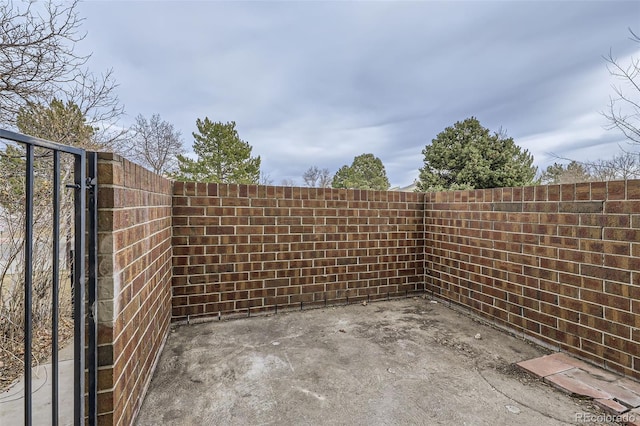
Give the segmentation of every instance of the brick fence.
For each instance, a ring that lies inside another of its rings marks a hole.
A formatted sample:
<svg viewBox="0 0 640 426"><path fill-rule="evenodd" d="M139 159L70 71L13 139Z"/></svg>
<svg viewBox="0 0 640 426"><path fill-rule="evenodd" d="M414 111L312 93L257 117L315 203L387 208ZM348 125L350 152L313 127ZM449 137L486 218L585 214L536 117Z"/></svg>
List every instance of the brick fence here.
<svg viewBox="0 0 640 426"><path fill-rule="evenodd" d="M435 193L415 193L173 182L160 177L113 154L99 154L99 419L101 424L129 424L134 419L172 321L183 321L218 316L245 315L294 307L382 299L426 291L464 307L526 337L570 352L605 367L640 380L640 181L598 183Z"/></svg>
<svg viewBox="0 0 640 426"><path fill-rule="evenodd" d="M98 404L99 424L110 425L130 424L141 404L157 358L168 332L171 312L171 263L172 259L171 236L171 182L113 154L100 153L98 168L99 183L98 196L98 344Z"/></svg>
<svg viewBox="0 0 640 426"><path fill-rule="evenodd" d="M284 307L352 301L393 297L423 290L423 216L424 194L378 191L191 183L176 182L174 187L173 222L173 319L180 320L223 314L260 312Z"/></svg>
<svg viewBox="0 0 640 426"><path fill-rule="evenodd" d="M430 291L523 334L580 356L602 366L638 379L640 375L640 180L453 192L426 194L426 246L425 280Z"/></svg>

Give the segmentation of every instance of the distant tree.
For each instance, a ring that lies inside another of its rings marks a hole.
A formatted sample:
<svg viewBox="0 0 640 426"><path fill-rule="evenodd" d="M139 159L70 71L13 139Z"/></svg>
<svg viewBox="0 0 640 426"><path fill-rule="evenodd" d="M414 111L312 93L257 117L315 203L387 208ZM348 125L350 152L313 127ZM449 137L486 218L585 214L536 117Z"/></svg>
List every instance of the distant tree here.
<svg viewBox="0 0 640 426"><path fill-rule="evenodd" d="M636 179L640 178L640 154L631 152L623 152L608 159L601 159L595 162L585 163L590 170L590 172L594 179L599 181L618 180Z"/></svg>
<svg viewBox="0 0 640 426"><path fill-rule="evenodd" d="M33 231L31 252L34 262L31 287L33 298L30 306L34 330L49 323L49 330L52 313L51 297L53 264L52 259L69 253L73 242L73 192L65 191L65 185L73 180L74 162L67 154L59 157L59 174L58 234L67 247L62 253L58 253L59 247L54 245L53 222L53 154L48 150L36 147L34 151L33 174L33 193L30 199L33 207L33 217L30 223ZM3 230L3 258L0 265L0 317L7 321L0 321L0 339L19 341L22 337L22 329L24 314L24 255L26 236L24 232L26 221L25 207L26 151L23 145L0 141L5 147L0 152L0 226ZM16 115L16 126L20 132L64 144L93 150L106 148L95 139L95 128L88 123L80 107L73 101L64 102L54 98L48 105L28 103L20 107ZM62 297L59 304L60 313L68 314L71 308L71 299ZM61 279L65 279L69 274L61 274Z"/></svg>
<svg viewBox="0 0 640 426"><path fill-rule="evenodd" d="M133 136L130 141L129 154L132 159L140 164L149 168L154 172L158 174L164 174L174 171L177 167L177 156L185 152L181 138L181 133L175 129L173 125L166 121L161 120L160 114L153 114L148 121L143 115L139 114L136 118L136 122L132 127Z"/></svg>
<svg viewBox="0 0 640 426"><path fill-rule="evenodd" d="M321 188L330 188L332 185L332 177L330 171L326 168L321 170L321 174L318 180L318 182L317 186Z"/></svg>
<svg viewBox="0 0 640 426"><path fill-rule="evenodd" d="M50 104L54 96L62 97L77 105L88 124L95 128L100 127L93 137L111 145L115 144L123 134L122 130L114 130L112 123L124 112L115 93L116 86L110 70L97 77L85 68L90 55L79 55L74 46L85 37L79 30L82 20L77 14L78 0L68 2L61 1L35 2L0 2L0 123L13 128L19 110L30 105Z"/></svg>
<svg viewBox="0 0 640 426"><path fill-rule="evenodd" d="M100 138L96 139L96 128L88 124L86 118L78 105L71 101L64 102L55 98L48 106L36 104L29 104L18 111L16 122L19 131L36 137L53 141L63 144L91 150L112 150L113 146L111 142ZM36 166L36 173L38 177L35 187L36 191L35 198L46 198L40 190L47 191L51 189L47 179L51 179L52 160L50 152L45 151L38 155L39 159ZM60 163L62 181L66 182L73 172L73 163L69 157L64 157ZM71 215L70 206L63 203L61 210L61 216L66 223L67 235L67 243L70 244L71 238ZM20 145L16 148L23 153L20 158L24 158L25 147ZM20 194L22 189L14 188L13 190L16 194ZM24 178L24 173L21 169L18 176Z"/></svg>
<svg viewBox="0 0 640 426"><path fill-rule="evenodd" d="M350 183L348 179L349 179L351 175L351 171L349 166L343 165L335 174L332 180L332 187L337 188L342 188L349 187Z"/></svg>
<svg viewBox="0 0 640 426"><path fill-rule="evenodd" d="M252 146L240 138L235 128L236 122L212 122L206 116L204 120L197 119L196 124L198 131L193 133L194 140L193 149L198 158L194 160L182 155L178 155L178 171L173 175L176 179L188 181L251 184L258 184L260 177L260 167L261 161L260 157L251 157Z"/></svg>
<svg viewBox="0 0 640 426"><path fill-rule="evenodd" d="M474 116L461 122L457 122L440 133L422 152L424 156L424 167L420 169L418 189L424 191L463 189L476 189L519 186L533 184L537 168L533 166L533 157L527 150L523 150L509 137L502 131L491 134Z"/></svg>
<svg viewBox="0 0 640 426"><path fill-rule="evenodd" d="M372 190L388 190L390 186L383 163L380 159L372 154L363 154L354 158L351 166L344 165L337 171L332 181L333 188L346 188Z"/></svg>
<svg viewBox="0 0 640 426"><path fill-rule="evenodd" d="M582 161L570 160L566 158L558 157L562 160L567 160L571 162L565 166L561 164L555 163L547 168L542 174L540 179L542 184L563 183L572 183L588 181L603 181L636 179L640 179L640 152L633 152L623 151L607 159L599 159L595 161Z"/></svg>
<svg viewBox="0 0 640 426"><path fill-rule="evenodd" d="M81 20L75 14L76 1L65 6L48 2L45 10L34 11L35 6L30 2L23 8L10 1L0 5L0 76L0 120L7 122L11 121L21 107L28 103L36 103L53 95L58 87L67 84L74 73L86 63L87 57L79 56L74 52L73 45L82 39L83 35L78 33Z"/></svg>
<svg viewBox="0 0 640 426"><path fill-rule="evenodd" d="M97 129L88 124L86 118L77 104L71 101L64 102L54 98L48 105L34 104L30 103L20 108L17 115L16 122L19 131L26 134L59 143L84 148L96 149L101 147L95 142L93 138Z"/></svg>
<svg viewBox="0 0 640 426"><path fill-rule="evenodd" d="M331 187L331 180L332 180L329 169L325 168L320 170L317 166L312 166L304 172L303 177L306 186L313 187L319 187L324 188Z"/></svg>
<svg viewBox="0 0 640 426"><path fill-rule="evenodd" d="M286 179L282 179L280 186L294 187L297 186L297 182L293 179L292 179L284 178Z"/></svg>
<svg viewBox="0 0 640 426"><path fill-rule="evenodd" d="M609 122L609 129L618 128L632 143L640 143L640 57L636 57L632 56L628 64L621 63L610 51L608 55L604 57L610 74L615 77L623 83L626 89L620 86L612 85L615 95L611 96L609 104L608 111L602 113ZM630 38L633 42L640 43L640 37L630 29L631 36Z"/></svg>
<svg viewBox="0 0 640 426"><path fill-rule="evenodd" d="M268 186L269 185L273 185L273 180L270 175L269 173L263 172L261 171L260 175L259 184Z"/></svg>
<svg viewBox="0 0 640 426"><path fill-rule="evenodd" d="M541 184L559 184L584 182L594 180L589 171L588 167L581 163L574 161L572 161L567 165L556 163L547 167L542 173L540 178Z"/></svg>

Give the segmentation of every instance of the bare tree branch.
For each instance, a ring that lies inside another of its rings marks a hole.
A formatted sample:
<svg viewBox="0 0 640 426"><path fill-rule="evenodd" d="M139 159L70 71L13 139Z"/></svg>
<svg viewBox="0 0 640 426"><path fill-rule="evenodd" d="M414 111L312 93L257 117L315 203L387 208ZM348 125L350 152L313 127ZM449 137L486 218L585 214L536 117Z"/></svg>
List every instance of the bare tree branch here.
<svg viewBox="0 0 640 426"><path fill-rule="evenodd" d="M77 70L85 65L89 57L76 54L74 50L75 44L86 36L78 31L82 20L75 12L78 0L66 5L47 3L42 17L39 11L32 10L37 6L30 2L22 9L11 1L0 6L0 106L0 122L11 122L20 107L29 102L34 102L51 97L61 87L73 81Z"/></svg>
<svg viewBox="0 0 640 426"><path fill-rule="evenodd" d="M615 96L611 96L607 111L602 113L609 123L606 127L608 130L615 129L619 130L633 143L640 143L640 58L631 57L630 62L626 65L616 58L610 49L609 54L603 57L607 63L607 68L610 74L620 80L626 88L624 90L622 86L612 85ZM630 39L636 43L640 43L640 38L629 28L631 35Z"/></svg>
<svg viewBox="0 0 640 426"><path fill-rule="evenodd" d="M262 185L267 185L265 186L273 185L273 180L270 175L271 174L261 171L260 174L259 184Z"/></svg>
<svg viewBox="0 0 640 426"><path fill-rule="evenodd" d="M298 185L297 184L295 180L288 178L281 180L280 186L294 187Z"/></svg>
<svg viewBox="0 0 640 426"><path fill-rule="evenodd" d="M640 178L640 153L621 150L621 152L609 159L601 159L594 161L578 161L552 154L557 159L571 162L567 167L556 164L550 166L543 173L541 177L543 183L568 183L581 182L589 180L600 181L621 180L636 179Z"/></svg>
<svg viewBox="0 0 640 426"><path fill-rule="evenodd" d="M124 111L115 92L116 86L112 69L97 77L86 68L91 55L80 55L75 51L76 45L87 35L79 30L83 20L76 12L79 0L69 2L51 0L47 3L10 1L0 5L0 124L13 128L20 109L28 105L48 105L55 99L71 102L79 106L88 124L95 128L94 139L97 145L115 149L127 130L115 124Z"/></svg>
<svg viewBox="0 0 640 426"><path fill-rule="evenodd" d="M304 172L302 176L306 186L311 187L316 187L327 188L331 186L332 177L330 172L328 168L320 169L316 166L311 166Z"/></svg>
<svg viewBox="0 0 640 426"><path fill-rule="evenodd" d="M176 130L173 125L168 122L161 120L160 114L155 114L148 120L140 114L136 118L136 122L132 128L134 135L130 141L129 154L132 159L144 166L148 167L157 174L164 174L170 172L175 171L177 167L177 156L185 152L180 132Z"/></svg>

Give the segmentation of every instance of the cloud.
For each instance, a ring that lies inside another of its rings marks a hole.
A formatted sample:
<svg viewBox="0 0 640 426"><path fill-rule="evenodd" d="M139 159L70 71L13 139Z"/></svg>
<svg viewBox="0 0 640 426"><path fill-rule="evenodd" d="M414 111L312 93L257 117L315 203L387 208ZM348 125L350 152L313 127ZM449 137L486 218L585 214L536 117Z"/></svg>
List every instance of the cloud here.
<svg viewBox="0 0 640 426"><path fill-rule="evenodd" d="M383 160L393 186L412 183L422 162L421 150L443 129L474 114L489 129L506 128L515 141L535 154L537 165L551 161L547 153L605 155L621 139L603 130L597 113L605 108L611 88L602 55L611 49L622 58L639 51L627 38L627 27L637 26L640 2L580 2L236 2L86 2L79 5L88 35L82 46L94 52L91 65L99 69L113 67L130 120L137 115L159 113L181 130L189 144L196 119L206 116L215 121L236 121L240 136L249 142L263 159L263 169L278 183L284 178L301 180L302 172L312 165L337 170L342 164L350 164L355 156L369 151Z"/></svg>

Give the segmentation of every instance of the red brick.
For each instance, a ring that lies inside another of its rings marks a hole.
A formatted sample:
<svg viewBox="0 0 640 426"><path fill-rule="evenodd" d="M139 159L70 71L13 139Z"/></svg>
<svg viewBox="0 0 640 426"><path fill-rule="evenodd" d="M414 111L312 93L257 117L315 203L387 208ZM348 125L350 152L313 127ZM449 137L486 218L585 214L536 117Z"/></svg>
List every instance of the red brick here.
<svg viewBox="0 0 640 426"><path fill-rule="evenodd" d="M637 213L640 209L640 201L632 200L634 201L607 201L605 204L605 213L610 214L630 214Z"/></svg>
<svg viewBox="0 0 640 426"><path fill-rule="evenodd" d="M591 200L605 200L607 195L607 183L605 182L592 182L591 184L590 182L591 188Z"/></svg>
<svg viewBox="0 0 640 426"><path fill-rule="evenodd" d="M626 188L625 181L609 181L607 184L607 200L621 200L625 199L626 195Z"/></svg>
<svg viewBox="0 0 640 426"><path fill-rule="evenodd" d="M535 187L533 186L523 187L523 201L534 201L535 199ZM485 191L484 191L486 195L489 192ZM485 201L487 201L486 196L485 194Z"/></svg>
<svg viewBox="0 0 640 426"><path fill-rule="evenodd" d="M611 228L605 228L603 238L609 240L614 240L630 242L636 242L640 241L640 229Z"/></svg>
<svg viewBox="0 0 640 426"><path fill-rule="evenodd" d="M591 265L587 265L583 264L581 267L581 274L588 276L608 280L622 282L630 282L631 273L628 271Z"/></svg>
<svg viewBox="0 0 640 426"><path fill-rule="evenodd" d="M561 200L562 201L571 201L575 200L575 195L576 185L574 184L563 184L560 186Z"/></svg>
<svg viewBox="0 0 640 426"><path fill-rule="evenodd" d="M590 200L591 198L591 184L589 183L577 183L576 186L576 200Z"/></svg>

